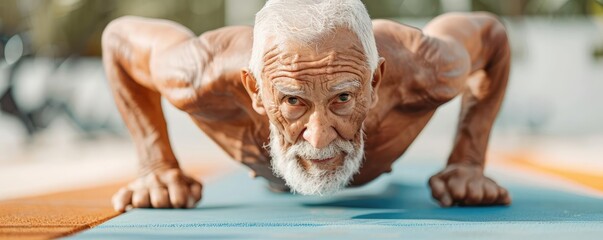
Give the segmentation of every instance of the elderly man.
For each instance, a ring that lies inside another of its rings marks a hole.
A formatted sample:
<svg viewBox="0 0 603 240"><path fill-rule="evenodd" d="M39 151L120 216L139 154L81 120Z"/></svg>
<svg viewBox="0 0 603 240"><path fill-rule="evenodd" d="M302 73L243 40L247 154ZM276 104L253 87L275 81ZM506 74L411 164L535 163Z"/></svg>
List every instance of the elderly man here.
<svg viewBox="0 0 603 240"><path fill-rule="evenodd" d="M510 204L509 193L483 174L489 134L503 98L509 73L510 51L504 27L495 17L487 13L447 14L434 19L422 30L385 20L371 21L363 4L358 0L269 0L257 15L254 27L242 26L226 27L196 36L186 28L170 21L130 17L114 20L103 33L103 61L118 106L136 145L140 160L139 178L117 192L112 199L115 209L122 212L130 205L136 208L176 208L193 207L201 198L202 184L183 173L171 148L160 102L161 97L188 114L199 127L234 159L248 166L253 173L267 179L272 189L307 194L329 194L348 186L362 185L391 170L392 163L401 156L425 126L437 108L458 95L462 95L462 108L453 150L444 169L429 180L433 196L442 206Z"/></svg>

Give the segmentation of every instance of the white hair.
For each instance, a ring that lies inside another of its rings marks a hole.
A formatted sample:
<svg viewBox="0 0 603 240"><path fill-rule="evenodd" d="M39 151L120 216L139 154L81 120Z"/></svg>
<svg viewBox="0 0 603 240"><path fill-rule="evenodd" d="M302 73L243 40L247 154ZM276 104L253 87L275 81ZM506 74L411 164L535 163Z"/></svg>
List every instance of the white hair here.
<svg viewBox="0 0 603 240"><path fill-rule="evenodd" d="M360 0L269 0L257 14L255 20L253 45L249 68L261 87L261 75L264 65L263 58L266 41L271 35L277 41L294 40L303 43L310 43L329 33L333 33L337 27L346 27L357 35L363 47L366 57L366 62L372 74L378 63L378 54L372 27L371 20L365 7Z"/></svg>

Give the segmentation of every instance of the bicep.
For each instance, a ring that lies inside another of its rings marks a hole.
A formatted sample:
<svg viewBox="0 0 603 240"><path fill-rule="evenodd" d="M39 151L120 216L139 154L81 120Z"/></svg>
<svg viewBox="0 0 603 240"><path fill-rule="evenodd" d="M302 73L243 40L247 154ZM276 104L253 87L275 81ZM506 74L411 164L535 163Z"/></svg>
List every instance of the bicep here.
<svg viewBox="0 0 603 240"><path fill-rule="evenodd" d="M386 73L386 77L393 80L396 84L398 93L401 98L399 104L403 107L417 109L434 108L456 97L464 87L464 82L470 71L470 60L467 50L457 42L426 34L420 30L396 23L387 21L381 22L376 30L376 39L380 46L380 55L384 56L389 67Z"/></svg>
<svg viewBox="0 0 603 240"><path fill-rule="evenodd" d="M470 75L459 80L460 86L468 91L474 96L479 98L478 96L484 97L497 88L502 81L493 75L497 75L493 68L500 64L508 64L508 59L505 59L505 54L501 54L509 51L508 40L505 27L499 19L493 14L482 12L476 13L453 13L443 15L435 19L427 25L424 31L427 35L433 36L452 46L450 49L457 52L464 52L468 57L470 67L468 72Z"/></svg>
<svg viewBox="0 0 603 240"><path fill-rule="evenodd" d="M104 58L109 57L119 66L137 83L149 89L158 91L158 85L152 76L152 68L151 63L158 54L168 51L175 46L195 37L191 31L184 27L174 22L165 20L126 16L114 20L104 29L102 40Z"/></svg>
<svg viewBox="0 0 603 240"><path fill-rule="evenodd" d="M493 14L482 12L474 13L450 13L441 15L430 22L423 30L426 35L434 37L458 44L458 47L466 51L470 58L471 64L471 73L485 67L492 55L492 52L501 47L502 43L507 41L507 37L505 28L501 21Z"/></svg>

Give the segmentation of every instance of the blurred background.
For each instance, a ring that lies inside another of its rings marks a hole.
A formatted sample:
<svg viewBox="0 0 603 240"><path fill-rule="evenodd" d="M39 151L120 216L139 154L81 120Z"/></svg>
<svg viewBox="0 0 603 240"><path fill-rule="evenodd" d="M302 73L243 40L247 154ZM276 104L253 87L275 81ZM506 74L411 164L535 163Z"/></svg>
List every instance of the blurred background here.
<svg viewBox="0 0 603 240"><path fill-rule="evenodd" d="M129 178L136 172L136 158L133 146L115 106L105 78L101 61L100 37L103 29L111 20L124 15L133 15L169 19L184 25L198 34L227 25L253 24L254 14L265 4L262 0L0 0L0 200L15 197L93 185L101 182ZM365 0L371 18L388 18L421 28L432 18L442 13L454 11L489 11L501 16L508 29L513 51L513 63L509 89L491 138L490 151L504 155L531 154L535 160L603 174L603 48L603 0L385 0L373 1ZM441 109L401 162L417 159L432 159L443 165L451 148L460 106L457 98ZM229 158L191 123L187 116L164 104L173 146L183 164Z"/></svg>

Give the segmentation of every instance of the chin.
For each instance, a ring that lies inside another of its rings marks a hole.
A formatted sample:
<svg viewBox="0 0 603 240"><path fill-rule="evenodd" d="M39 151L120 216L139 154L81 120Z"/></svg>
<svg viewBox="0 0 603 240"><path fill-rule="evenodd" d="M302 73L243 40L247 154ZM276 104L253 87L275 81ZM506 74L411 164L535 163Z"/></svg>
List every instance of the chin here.
<svg viewBox="0 0 603 240"><path fill-rule="evenodd" d="M271 124L270 128L271 132L269 145L270 149L272 169L275 174L285 180L286 184L292 192L304 195L327 195L335 193L344 188L350 183L353 177L360 169L364 156L364 143L362 134L359 134L359 138L354 142L338 139L334 141L328 146L322 149L317 149L311 146L308 142L302 141L293 145L286 150L282 149L282 144L283 138L274 125Z"/></svg>

